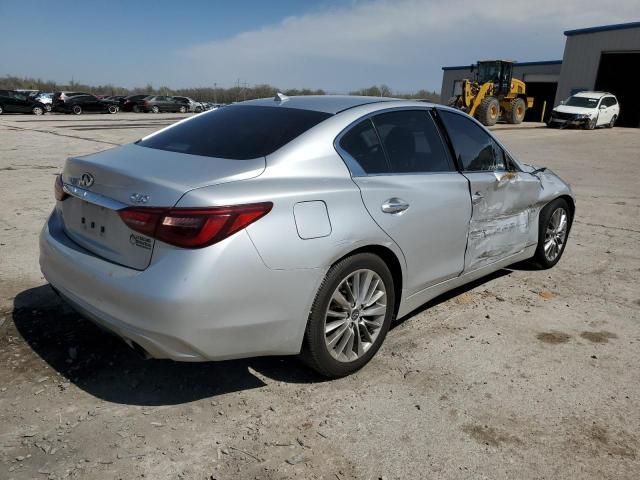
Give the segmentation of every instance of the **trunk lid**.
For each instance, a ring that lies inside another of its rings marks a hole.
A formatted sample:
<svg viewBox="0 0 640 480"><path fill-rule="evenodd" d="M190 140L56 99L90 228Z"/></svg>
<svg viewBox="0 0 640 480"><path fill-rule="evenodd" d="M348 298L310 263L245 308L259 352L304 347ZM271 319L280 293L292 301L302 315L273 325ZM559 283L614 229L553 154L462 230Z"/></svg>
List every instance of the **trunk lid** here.
<svg viewBox="0 0 640 480"><path fill-rule="evenodd" d="M140 270L145 269L151 260L154 240L128 228L118 215L118 210L128 206L173 207L187 191L197 188L253 178L261 174L265 168L265 159L233 160L192 155L166 151L130 144L87 156L68 158L61 176L66 189L72 196L59 203L66 234L84 248L110 261Z"/></svg>

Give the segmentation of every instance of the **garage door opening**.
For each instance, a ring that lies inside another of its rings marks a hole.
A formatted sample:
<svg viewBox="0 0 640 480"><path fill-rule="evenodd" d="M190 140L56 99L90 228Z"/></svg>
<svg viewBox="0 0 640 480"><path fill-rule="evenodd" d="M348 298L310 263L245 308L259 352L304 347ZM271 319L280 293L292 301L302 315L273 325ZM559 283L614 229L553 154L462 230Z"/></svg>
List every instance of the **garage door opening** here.
<svg viewBox="0 0 640 480"><path fill-rule="evenodd" d="M557 83L547 82L534 82L526 81L526 95L534 98L534 103L532 108L527 110L525 117L525 121L536 122L547 122L550 116L550 113L554 106L554 101L557 88ZM543 115L543 109L544 111L544 118Z"/></svg>
<svg viewBox="0 0 640 480"><path fill-rule="evenodd" d="M616 125L626 127L640 127L640 97L637 86L637 80L640 76L640 52L626 52L622 53L602 53L597 78L594 90L612 92L618 99L621 111Z"/></svg>

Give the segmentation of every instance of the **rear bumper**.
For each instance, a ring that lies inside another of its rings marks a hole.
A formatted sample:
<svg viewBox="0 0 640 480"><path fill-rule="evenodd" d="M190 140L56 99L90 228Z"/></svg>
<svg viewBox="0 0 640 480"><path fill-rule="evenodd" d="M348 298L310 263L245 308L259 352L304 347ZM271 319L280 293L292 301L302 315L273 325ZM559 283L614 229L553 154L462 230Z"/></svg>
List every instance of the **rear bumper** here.
<svg viewBox="0 0 640 480"><path fill-rule="evenodd" d="M179 249L156 242L153 261L145 271L138 271L103 260L77 245L64 234L59 217L54 210L40 235L40 266L45 277L64 299L84 316L128 341L140 345L151 357L187 361L218 360L263 355L299 353L310 306L324 272L318 269L272 270L264 265L246 232L241 232L214 246L198 250Z"/></svg>

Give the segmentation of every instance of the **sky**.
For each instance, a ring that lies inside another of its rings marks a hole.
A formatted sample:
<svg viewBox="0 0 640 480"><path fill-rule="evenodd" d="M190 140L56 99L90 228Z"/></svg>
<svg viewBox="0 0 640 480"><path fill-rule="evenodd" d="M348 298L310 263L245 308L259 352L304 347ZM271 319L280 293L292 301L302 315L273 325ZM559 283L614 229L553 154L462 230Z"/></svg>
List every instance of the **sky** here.
<svg viewBox="0 0 640 480"><path fill-rule="evenodd" d="M182 0L124 0L94 1L0 0L0 75L26 76L61 82L75 81L90 84L110 84L130 87L147 85L175 87L232 86L238 81L251 85L267 83L282 88L321 88L332 93L342 93L376 84L386 84L399 94L423 89L440 91L442 66L465 65L485 58L504 58L522 62L562 59L564 44L563 30L640 20L640 0L589 1L581 0L341 0Z"/></svg>

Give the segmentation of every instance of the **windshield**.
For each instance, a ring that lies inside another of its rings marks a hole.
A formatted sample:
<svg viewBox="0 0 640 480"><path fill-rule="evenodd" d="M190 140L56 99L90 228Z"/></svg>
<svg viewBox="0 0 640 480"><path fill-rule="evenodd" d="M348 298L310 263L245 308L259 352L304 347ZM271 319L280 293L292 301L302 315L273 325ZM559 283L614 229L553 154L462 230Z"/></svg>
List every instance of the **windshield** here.
<svg viewBox="0 0 640 480"><path fill-rule="evenodd" d="M500 74L498 64L494 62L489 62L487 63L480 63L478 66L478 82L482 84L488 82L498 82Z"/></svg>
<svg viewBox="0 0 640 480"><path fill-rule="evenodd" d="M593 98L577 96L571 96L565 103L566 106L578 107L591 108L595 108L599 102L599 98Z"/></svg>
<svg viewBox="0 0 640 480"><path fill-rule="evenodd" d="M291 141L309 129L332 115L322 112L290 108L238 105L196 116L165 131L137 142L140 146L196 155L239 160L259 158L270 154Z"/></svg>

